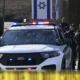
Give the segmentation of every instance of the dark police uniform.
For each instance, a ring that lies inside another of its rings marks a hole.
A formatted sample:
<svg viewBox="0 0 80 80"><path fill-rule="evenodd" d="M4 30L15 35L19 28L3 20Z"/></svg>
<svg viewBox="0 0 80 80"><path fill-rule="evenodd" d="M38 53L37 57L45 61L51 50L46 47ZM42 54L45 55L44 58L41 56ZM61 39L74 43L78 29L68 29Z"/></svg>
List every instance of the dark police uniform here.
<svg viewBox="0 0 80 80"><path fill-rule="evenodd" d="M77 46L77 48L76 49L79 56L78 66L78 70L80 70L80 30L77 30L74 37L75 42Z"/></svg>
<svg viewBox="0 0 80 80"><path fill-rule="evenodd" d="M59 25L63 31L64 32L68 31L69 30L69 26L68 23L62 22L64 23L62 23Z"/></svg>
<svg viewBox="0 0 80 80"><path fill-rule="evenodd" d="M77 57L76 49L76 45L74 39L75 31L74 30L70 30L65 33L66 38L70 38L72 40L72 44L70 45L72 49L72 69L75 70L76 57Z"/></svg>

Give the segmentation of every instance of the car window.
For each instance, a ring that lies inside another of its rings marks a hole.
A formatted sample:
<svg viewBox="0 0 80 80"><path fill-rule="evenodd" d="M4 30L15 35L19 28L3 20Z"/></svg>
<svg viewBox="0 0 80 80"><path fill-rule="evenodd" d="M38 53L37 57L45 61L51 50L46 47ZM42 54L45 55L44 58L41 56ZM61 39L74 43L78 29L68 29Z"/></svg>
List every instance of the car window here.
<svg viewBox="0 0 80 80"><path fill-rule="evenodd" d="M58 34L57 34L56 30L12 30L5 32L5 33L2 38L2 42L5 44L10 45L15 45L28 44L56 44L57 43L56 40L58 38Z"/></svg>

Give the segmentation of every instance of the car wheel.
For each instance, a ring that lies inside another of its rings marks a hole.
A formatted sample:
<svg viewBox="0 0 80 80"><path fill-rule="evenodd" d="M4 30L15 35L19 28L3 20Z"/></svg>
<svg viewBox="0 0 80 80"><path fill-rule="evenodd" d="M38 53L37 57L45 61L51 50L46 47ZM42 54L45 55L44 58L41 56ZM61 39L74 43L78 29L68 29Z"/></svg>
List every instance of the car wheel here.
<svg viewBox="0 0 80 80"><path fill-rule="evenodd" d="M61 70L62 68L62 70L66 70L66 62L65 57L62 62Z"/></svg>

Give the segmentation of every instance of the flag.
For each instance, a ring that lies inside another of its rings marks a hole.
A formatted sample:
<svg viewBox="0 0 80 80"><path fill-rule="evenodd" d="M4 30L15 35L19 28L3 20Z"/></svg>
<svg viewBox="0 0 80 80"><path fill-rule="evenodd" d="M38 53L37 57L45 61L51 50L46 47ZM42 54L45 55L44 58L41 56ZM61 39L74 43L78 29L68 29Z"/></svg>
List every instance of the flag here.
<svg viewBox="0 0 80 80"><path fill-rule="evenodd" d="M55 8L56 16L56 20L60 19L59 18L59 7L58 0L56 0L55 4Z"/></svg>
<svg viewBox="0 0 80 80"><path fill-rule="evenodd" d="M52 19L52 0L32 0L32 19Z"/></svg>

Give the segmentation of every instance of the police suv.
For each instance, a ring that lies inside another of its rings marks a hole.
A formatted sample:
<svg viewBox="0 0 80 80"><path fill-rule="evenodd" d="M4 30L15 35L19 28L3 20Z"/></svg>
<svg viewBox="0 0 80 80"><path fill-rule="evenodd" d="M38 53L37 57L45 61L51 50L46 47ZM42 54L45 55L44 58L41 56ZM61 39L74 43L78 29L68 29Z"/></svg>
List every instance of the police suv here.
<svg viewBox="0 0 80 80"><path fill-rule="evenodd" d="M53 25L42 25L44 24L38 25L26 25L20 26L19 24L15 24L17 25L10 28L8 29L10 30L5 31L0 40L0 69L3 70L20 70L37 71L60 71L68 68L72 68L70 67L71 65L71 57L72 51L70 47L70 40L65 38L65 37L62 30L57 26Z"/></svg>

